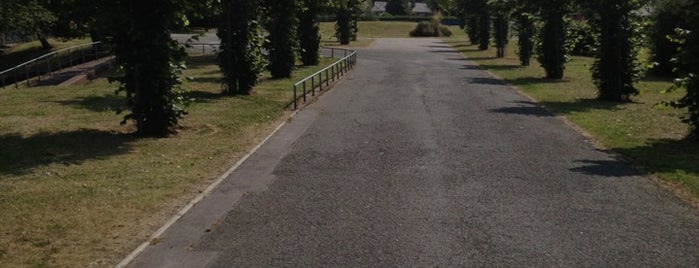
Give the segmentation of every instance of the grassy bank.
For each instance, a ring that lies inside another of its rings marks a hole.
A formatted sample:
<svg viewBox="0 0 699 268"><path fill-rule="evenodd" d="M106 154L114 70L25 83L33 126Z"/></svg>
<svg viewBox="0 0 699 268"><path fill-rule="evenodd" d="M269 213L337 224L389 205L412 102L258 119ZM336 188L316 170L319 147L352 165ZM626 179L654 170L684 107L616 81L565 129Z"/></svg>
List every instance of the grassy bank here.
<svg viewBox="0 0 699 268"><path fill-rule="evenodd" d="M0 91L0 179L0 246L0 267L111 267L145 239L179 209L196 195L284 119L286 106L292 98L291 86L294 81L310 74L322 67L305 67L295 71L293 79L273 80L266 77L250 96L228 97L220 95L220 74L214 56L198 56L191 59L185 75L195 78L186 84L196 102L191 106L178 135L163 139L137 139L131 134L133 126L120 126L121 115L116 115L115 110L123 107L125 97L114 95L117 84L110 84L103 78L86 85L66 88L46 87ZM330 60L325 59L320 66L328 65Z"/></svg>
<svg viewBox="0 0 699 268"><path fill-rule="evenodd" d="M678 99L684 93L660 94L662 90L668 88L671 84L669 80L648 78L635 84L641 93L633 99L632 103L613 103L596 100L597 90L592 81L589 69L593 61L588 57L573 57L566 67L565 78L559 81L543 80L544 72L534 58L530 67L520 67L515 50L516 43L512 42L509 46L506 59L495 59L495 50L481 51L467 42L463 32L454 30L457 35L444 40L462 53L467 58L518 88L541 103L556 115L563 116L590 134L602 147L625 156L649 174L655 175L663 180L682 195L699 197L699 143L685 140L689 128L678 119L687 111L658 106L658 102Z"/></svg>

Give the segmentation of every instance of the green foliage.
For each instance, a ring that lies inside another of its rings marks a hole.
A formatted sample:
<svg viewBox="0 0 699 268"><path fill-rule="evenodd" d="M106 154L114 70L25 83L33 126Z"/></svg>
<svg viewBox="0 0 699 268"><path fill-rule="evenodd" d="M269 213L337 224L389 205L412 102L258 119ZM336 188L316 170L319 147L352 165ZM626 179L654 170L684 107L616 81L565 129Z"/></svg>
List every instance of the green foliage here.
<svg viewBox="0 0 699 268"><path fill-rule="evenodd" d="M47 42L45 34L51 29L57 19L55 15L37 0L22 1L18 0L2 0L0 3L0 35L12 32L20 32L26 34L34 34L42 42L42 47L46 49L51 48L50 44Z"/></svg>
<svg viewBox="0 0 699 268"><path fill-rule="evenodd" d="M490 43L491 21L490 14L488 10L484 8L480 13L478 18L479 18L478 28L479 46L479 50L488 50Z"/></svg>
<svg viewBox="0 0 699 268"><path fill-rule="evenodd" d="M567 39L569 50L571 55L590 56L595 55L595 48L597 45L599 37L599 33L585 20L572 20L568 23L567 32Z"/></svg>
<svg viewBox="0 0 699 268"><path fill-rule="evenodd" d="M478 44L479 40L480 40L479 35L479 20L477 16L469 16L467 20L467 24L466 29L465 29L469 39L469 42L473 45Z"/></svg>
<svg viewBox="0 0 699 268"><path fill-rule="evenodd" d="M118 92L125 92L131 113L124 117L124 123L129 120L136 120L138 134L145 136L165 136L174 132L179 120L186 114L185 107L188 101L179 87L182 81L179 77L181 70L185 67L182 61L185 54L178 44L170 38L169 28L181 21L180 13L181 9L180 2L169 0L154 0L150 1L134 1L112 2L103 11L100 16L112 35L113 48L117 63L122 71L124 76L115 79L121 82Z"/></svg>
<svg viewBox="0 0 699 268"><path fill-rule="evenodd" d="M683 9L683 14L686 19L687 24L686 29L678 29L673 41L680 45L680 50L677 58L679 79L676 79L676 85L670 90L681 88L686 89L686 94L679 100L666 103L677 108L686 108L689 114L682 120L691 126L691 132L690 137L694 139L699 139L699 66L695 61L699 56L699 6L690 1L679 3Z"/></svg>
<svg viewBox="0 0 699 268"><path fill-rule="evenodd" d="M320 31L318 19L317 19L321 6L320 0L302 0L298 12L299 24L299 40L301 51L301 60L304 65L316 65L319 63L320 35Z"/></svg>
<svg viewBox="0 0 699 268"><path fill-rule="evenodd" d="M641 39L639 29L642 29L640 19L632 12L640 7L636 1L630 0L600 0L597 4L597 11L600 16L598 24L600 31L600 41L597 50L595 62L591 68L593 79L599 91L599 98L603 100L621 102L630 101L630 95L638 95L638 90L633 86L634 81L640 77L640 64L637 59Z"/></svg>
<svg viewBox="0 0 699 268"><path fill-rule="evenodd" d="M534 19L533 14L523 11L525 10L521 10L517 12L515 25L518 35L518 53L521 65L524 66L529 66L531 57L533 53L534 45L533 41L535 32Z"/></svg>
<svg viewBox="0 0 699 268"><path fill-rule="evenodd" d="M289 78L297 59L298 43L298 39L297 31L299 22L295 15L296 9L296 0L268 0L266 3L266 28L269 33L265 47L269 53L269 63L267 67L270 71L273 78Z"/></svg>
<svg viewBox="0 0 699 268"><path fill-rule="evenodd" d="M336 33L335 35L339 41L341 45L346 45L350 43L352 34L352 28L353 26L351 13L349 9L345 7L341 7L336 10L336 16L337 20L336 25Z"/></svg>
<svg viewBox="0 0 699 268"><path fill-rule="evenodd" d="M673 74L674 63L671 61L677 54L679 47L677 43L671 41L668 37L675 34L675 28L686 28L687 24L686 19L683 15L683 4L684 0L666 0L660 1L654 6L654 10L652 14L652 21L649 34L650 46L652 60L657 64L652 70L656 75L669 76Z"/></svg>
<svg viewBox="0 0 699 268"><path fill-rule="evenodd" d="M423 21L418 23L415 28L409 34L413 37L438 37L442 36L447 37L451 36L452 34L451 30L447 27L439 23L439 21L431 20L433 21Z"/></svg>
<svg viewBox="0 0 699 268"><path fill-rule="evenodd" d="M494 21L493 21L495 45L497 49L497 57L501 58L505 57L505 49L509 41L510 16L513 11L515 7L516 2L511 0L489 0L487 4L488 9L494 17Z"/></svg>
<svg viewBox="0 0 699 268"><path fill-rule="evenodd" d="M547 1L541 4L541 17L543 21L542 29L539 34L538 43L536 46L537 59L546 72L546 78L551 79L562 79L564 74L565 64L567 60L566 37L566 26L563 15L567 14L569 2L565 0L555 0L553 1Z"/></svg>
<svg viewBox="0 0 699 268"><path fill-rule="evenodd" d="M222 15L218 30L218 35L221 41L220 50L218 57L220 69L224 75L225 93L230 94L240 94L247 95L256 83L262 71L263 62L260 46L261 46L260 29L257 21L258 11L257 1L253 0L224 0L221 4Z"/></svg>

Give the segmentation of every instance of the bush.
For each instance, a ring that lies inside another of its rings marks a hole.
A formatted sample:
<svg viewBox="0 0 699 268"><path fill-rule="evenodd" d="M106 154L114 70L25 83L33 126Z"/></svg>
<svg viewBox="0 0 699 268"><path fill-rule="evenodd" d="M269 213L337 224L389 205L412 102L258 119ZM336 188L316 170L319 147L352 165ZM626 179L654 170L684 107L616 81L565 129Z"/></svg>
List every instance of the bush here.
<svg viewBox="0 0 699 268"><path fill-rule="evenodd" d="M590 56L594 55L594 49L598 41L598 35L587 21L583 20L571 20L569 24L568 23L567 35L569 50L572 55L586 56Z"/></svg>
<svg viewBox="0 0 699 268"><path fill-rule="evenodd" d="M683 10L677 1L661 1L655 8L651 18L652 22L649 34L651 54L652 59L657 65L651 70L654 74L662 76L672 76L675 65L672 61L678 54L679 44L671 41L667 36L675 36L675 28L686 28L687 24L686 19L683 15Z"/></svg>
<svg viewBox="0 0 699 268"><path fill-rule="evenodd" d="M417 27L410 32L410 36L415 37L438 37L443 36L448 37L453 34L449 28L434 21L422 21L417 24Z"/></svg>

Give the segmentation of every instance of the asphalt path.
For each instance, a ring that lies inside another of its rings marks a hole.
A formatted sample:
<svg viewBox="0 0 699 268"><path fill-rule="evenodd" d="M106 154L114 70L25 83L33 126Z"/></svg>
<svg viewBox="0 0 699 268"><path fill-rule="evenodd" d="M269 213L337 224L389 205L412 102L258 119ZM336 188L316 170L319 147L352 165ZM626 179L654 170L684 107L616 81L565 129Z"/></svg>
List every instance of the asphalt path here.
<svg viewBox="0 0 699 268"><path fill-rule="evenodd" d="M134 262L134 267L470 267L474 266L597 267L699 267L699 212L623 162L595 148L569 126L463 58L450 47L436 39L379 39L372 47L359 51L359 65L347 77L286 125L223 182L220 186L172 227Z"/></svg>

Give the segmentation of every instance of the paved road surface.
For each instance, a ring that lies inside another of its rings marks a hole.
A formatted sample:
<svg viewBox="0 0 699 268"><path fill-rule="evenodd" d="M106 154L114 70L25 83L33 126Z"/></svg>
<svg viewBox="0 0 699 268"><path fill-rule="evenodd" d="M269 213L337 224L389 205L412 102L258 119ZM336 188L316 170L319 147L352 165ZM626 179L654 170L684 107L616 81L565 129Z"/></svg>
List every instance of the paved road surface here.
<svg viewBox="0 0 699 268"><path fill-rule="evenodd" d="M596 267L620 266L699 267L699 212L660 188L628 166L595 149L568 126L466 61L444 44L435 39L381 39L371 48L360 51L360 65L341 83L289 123L212 194L165 234L161 243L142 254L133 266L232 267L370 267L573 266Z"/></svg>

